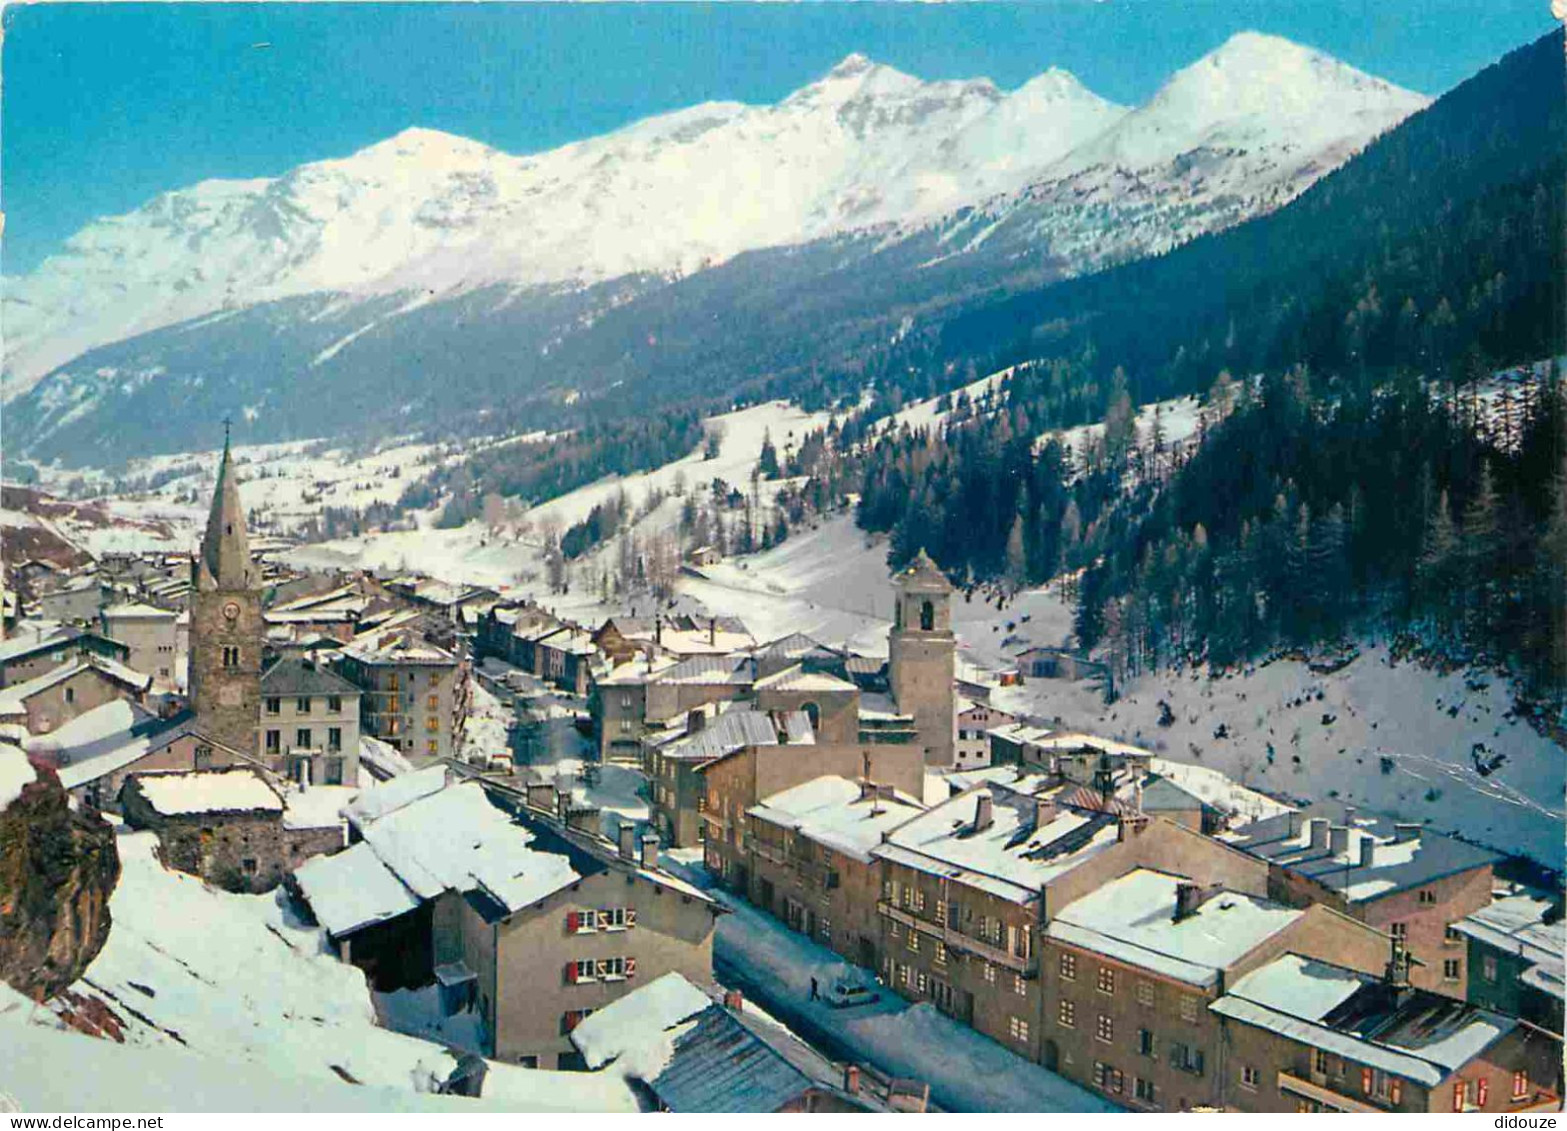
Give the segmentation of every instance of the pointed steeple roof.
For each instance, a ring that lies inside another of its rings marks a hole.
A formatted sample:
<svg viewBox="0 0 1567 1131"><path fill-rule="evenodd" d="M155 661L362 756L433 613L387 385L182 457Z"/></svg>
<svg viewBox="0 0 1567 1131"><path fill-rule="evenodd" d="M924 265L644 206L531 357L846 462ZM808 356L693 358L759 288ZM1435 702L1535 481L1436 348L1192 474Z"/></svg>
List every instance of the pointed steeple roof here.
<svg viewBox="0 0 1567 1131"><path fill-rule="evenodd" d="M909 564L896 575L895 582L900 589L931 592L948 593L952 592L952 585L922 547Z"/></svg>
<svg viewBox="0 0 1567 1131"><path fill-rule="evenodd" d="M237 475L233 469L229 439L226 435L207 525L198 560L198 581L203 588L240 589L254 588L258 582L257 571L250 556Z"/></svg>

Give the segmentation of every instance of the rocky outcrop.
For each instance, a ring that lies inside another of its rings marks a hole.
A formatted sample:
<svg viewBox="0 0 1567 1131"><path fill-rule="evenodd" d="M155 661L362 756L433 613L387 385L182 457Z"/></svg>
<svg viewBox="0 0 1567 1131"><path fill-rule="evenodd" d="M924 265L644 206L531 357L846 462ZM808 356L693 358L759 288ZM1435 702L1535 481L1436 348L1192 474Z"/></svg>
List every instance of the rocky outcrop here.
<svg viewBox="0 0 1567 1131"><path fill-rule="evenodd" d="M0 812L0 981L40 1001L56 994L77 981L104 944L110 929L109 899L121 872L113 828L95 813L73 811L54 771L37 765L38 780L24 787L20 796Z"/></svg>

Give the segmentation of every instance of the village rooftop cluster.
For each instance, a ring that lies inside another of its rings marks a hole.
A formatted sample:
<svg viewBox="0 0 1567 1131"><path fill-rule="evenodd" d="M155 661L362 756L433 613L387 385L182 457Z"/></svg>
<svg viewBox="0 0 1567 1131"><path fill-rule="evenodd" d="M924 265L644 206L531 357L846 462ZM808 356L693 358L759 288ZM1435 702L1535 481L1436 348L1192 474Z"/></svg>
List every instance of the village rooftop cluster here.
<svg viewBox="0 0 1567 1131"><path fill-rule="evenodd" d="M886 657L859 655L797 633L760 641L737 618L667 613L575 625L520 594L418 578L296 573L248 533L237 475L225 448L203 541L195 555L123 555L77 566L31 561L10 572L0 653L0 810L34 779L57 778L76 806L156 836L160 863L222 889L279 900L379 996L417 990L431 1005L419 1018L381 1017L465 1054L436 1090L483 1098L488 1065L623 1077L645 1111L924 1111L954 1092L938 1067L911 1077L891 1055L845 1061L833 1029L911 1002L1058 1082L1060 1103L1096 1110L1527 1112L1561 1103L1564 932L1560 894L1523 886L1497 853L1325 797L1302 808L1124 742L999 710L990 693L1004 681L1081 676L1071 655L1033 650L1005 673L958 672L949 580L923 551L891 578L895 609ZM719 949L756 984L787 987L753 1003L714 962ZM607 776L636 783L640 807L606 789ZM832 959L794 967L777 956L806 949Z"/></svg>

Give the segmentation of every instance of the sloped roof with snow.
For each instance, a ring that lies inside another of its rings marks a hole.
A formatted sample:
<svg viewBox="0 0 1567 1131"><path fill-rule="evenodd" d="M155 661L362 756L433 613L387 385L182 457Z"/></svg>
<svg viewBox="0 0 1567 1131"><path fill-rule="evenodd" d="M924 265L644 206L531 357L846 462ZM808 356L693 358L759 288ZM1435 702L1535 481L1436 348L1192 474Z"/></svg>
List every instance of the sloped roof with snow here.
<svg viewBox="0 0 1567 1131"><path fill-rule="evenodd" d="M709 761L748 746L796 745L815 743L808 716L802 710L778 714L747 709L725 711L699 730L660 748L663 757L687 761ZM781 740L779 731L781 726L784 732Z"/></svg>
<svg viewBox="0 0 1567 1131"><path fill-rule="evenodd" d="M781 671L758 681L755 685L756 690L770 690L815 693L850 693L858 691L857 685L825 672L809 671L800 664L795 664Z"/></svg>
<svg viewBox="0 0 1567 1131"><path fill-rule="evenodd" d="M361 842L338 854L312 857L294 871L294 879L319 923L335 939L372 924L390 919L415 909L421 901L392 871L384 866L367 843Z"/></svg>
<svg viewBox="0 0 1567 1131"><path fill-rule="evenodd" d="M345 697L357 699L361 693L358 687L315 661L301 658L283 658L274 663L261 677L261 693L265 696L287 697L316 695Z"/></svg>
<svg viewBox="0 0 1567 1131"><path fill-rule="evenodd" d="M678 972L669 972L596 1011L577 1026L570 1035L571 1041L582 1054L589 1068L596 1069L625 1054L641 1050L661 1040L666 1031L696 1016L713 1004L709 997Z"/></svg>
<svg viewBox="0 0 1567 1131"><path fill-rule="evenodd" d="M1200 987L1216 985L1225 970L1270 937L1299 920L1305 912L1251 896L1225 891L1209 895L1191 914L1175 919L1177 885L1186 882L1180 877L1148 869L1136 869L1058 910L1047 927L1047 936Z"/></svg>
<svg viewBox="0 0 1567 1131"><path fill-rule="evenodd" d="M1452 925L1453 929L1466 936L1505 953L1520 957L1528 966L1519 977L1528 984L1559 999L1564 997L1564 957L1567 953L1567 920L1557 916L1549 924L1545 921L1554 904L1549 900L1536 898L1526 893L1499 898Z"/></svg>
<svg viewBox="0 0 1567 1131"><path fill-rule="evenodd" d="M922 812L924 807L919 801L901 792L888 790L878 797L874 792L866 797L860 783L838 776L822 776L771 795L747 811L749 815L794 830L812 841L866 862L871 860L871 850L881 843L883 834Z"/></svg>
<svg viewBox="0 0 1567 1131"><path fill-rule="evenodd" d="M1433 1087L1517 1026L1516 1019L1420 989L1396 989L1366 974L1294 954L1286 954L1238 979L1228 992L1209 1005L1213 1012Z"/></svg>
<svg viewBox="0 0 1567 1131"><path fill-rule="evenodd" d="M1438 879L1494 864L1501 857L1485 849L1417 827L1408 829L1407 838L1400 842L1395 822L1379 814L1350 810L1341 804L1316 804L1298 813L1288 813L1264 819L1225 834L1224 839L1241 850L1341 892L1350 902L1362 902L1434 882ZM1310 842L1311 820L1343 825L1348 820L1348 849L1334 853L1329 836L1328 847L1312 848ZM1372 859L1369 865L1359 864L1362 841L1372 842Z"/></svg>
<svg viewBox="0 0 1567 1131"><path fill-rule="evenodd" d="M103 619L123 619L176 620L178 613L142 603L128 602L110 606L101 610L100 615Z"/></svg>
<svg viewBox="0 0 1567 1131"><path fill-rule="evenodd" d="M748 656L726 654L698 656L683 660L656 673L651 682L662 684L710 685L750 685L754 679L754 663Z"/></svg>
<svg viewBox="0 0 1567 1131"><path fill-rule="evenodd" d="M445 765L437 764L415 772L398 775L383 783L360 792L344 810L345 816L361 827L403 807L443 789L447 783L447 771Z"/></svg>
<svg viewBox="0 0 1567 1131"><path fill-rule="evenodd" d="M581 878L567 855L533 848L537 835L493 805L479 782L465 782L429 795L386 814L361 829L364 839L380 861L420 898L434 898L446 891L480 892L511 913Z"/></svg>
<svg viewBox="0 0 1567 1131"><path fill-rule="evenodd" d="M1045 824L1039 825L1038 798L987 780L903 824L872 852L873 856L951 879L1016 903L1031 904L1037 900L1042 886L1117 843L1119 820L1111 814L1065 810L1047 811ZM976 830L975 825L980 797L990 798L991 816L989 827Z"/></svg>

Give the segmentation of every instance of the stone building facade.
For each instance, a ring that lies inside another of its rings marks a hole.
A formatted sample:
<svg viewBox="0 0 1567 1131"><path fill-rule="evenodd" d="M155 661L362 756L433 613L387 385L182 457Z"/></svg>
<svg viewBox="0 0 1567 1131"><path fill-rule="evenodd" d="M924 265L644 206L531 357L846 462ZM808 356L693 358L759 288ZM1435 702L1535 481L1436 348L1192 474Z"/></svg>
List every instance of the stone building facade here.
<svg viewBox="0 0 1567 1131"><path fill-rule="evenodd" d="M343 847L343 832L338 826L293 829L284 821L285 803L259 772L246 767L227 770L131 774L119 796L128 825L152 830L159 836L161 857L168 867L195 875L227 890L257 893L275 889L285 876L312 856L335 852Z"/></svg>

